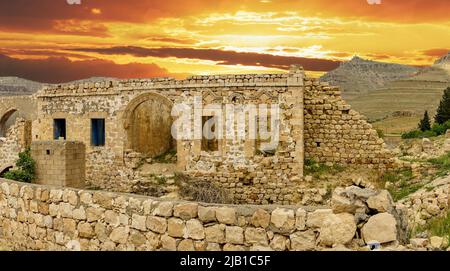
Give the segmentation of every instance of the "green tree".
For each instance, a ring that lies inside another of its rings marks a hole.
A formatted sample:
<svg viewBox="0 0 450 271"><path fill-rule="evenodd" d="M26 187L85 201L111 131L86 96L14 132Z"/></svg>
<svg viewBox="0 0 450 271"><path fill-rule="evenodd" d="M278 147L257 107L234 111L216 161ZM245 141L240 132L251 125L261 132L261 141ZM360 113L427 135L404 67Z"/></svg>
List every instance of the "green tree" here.
<svg viewBox="0 0 450 271"><path fill-rule="evenodd" d="M27 182L29 183L34 180L35 176L35 162L31 156L30 152L31 152L30 148L28 148L24 151L19 153L19 159L17 160L16 165L17 169L15 170L11 170L7 172L3 175L4 178L18 181Z"/></svg>
<svg viewBox="0 0 450 271"><path fill-rule="evenodd" d="M418 129L419 128L422 132L426 131L431 130L430 117L429 119L428 111L425 111L423 118L419 123Z"/></svg>
<svg viewBox="0 0 450 271"><path fill-rule="evenodd" d="M448 88L444 90L444 93L441 99L435 118L435 122L439 124L442 124L449 120L450 120L450 87L448 87Z"/></svg>

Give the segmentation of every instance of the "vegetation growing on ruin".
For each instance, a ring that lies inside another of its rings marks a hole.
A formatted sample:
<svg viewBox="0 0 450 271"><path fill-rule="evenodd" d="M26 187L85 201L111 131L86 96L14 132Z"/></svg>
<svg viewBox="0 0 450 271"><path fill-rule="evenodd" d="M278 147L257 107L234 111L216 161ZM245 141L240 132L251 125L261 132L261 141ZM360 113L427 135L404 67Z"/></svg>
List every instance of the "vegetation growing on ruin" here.
<svg viewBox="0 0 450 271"><path fill-rule="evenodd" d="M430 163L437 169L437 177L441 177L445 176L450 173L450 152L439 157L430 159L427 161Z"/></svg>
<svg viewBox="0 0 450 271"><path fill-rule="evenodd" d="M448 243L450 243L450 211L444 216L431 218L426 224L422 226L418 226L414 231L415 233L422 232L426 232L433 236L438 236L443 237L448 239Z"/></svg>
<svg viewBox="0 0 450 271"><path fill-rule="evenodd" d="M345 170L345 167L341 165L335 164L331 165L331 166L324 163L317 162L313 159L307 158L304 161L304 175L310 175L314 177L315 178L317 178L325 174L331 174L333 175L341 172Z"/></svg>
<svg viewBox="0 0 450 271"><path fill-rule="evenodd" d="M416 183L412 182L413 178L412 170L408 168L409 169L400 169L390 170L383 173L380 177L381 186L385 186L387 182L390 184L387 188L390 193L395 201L400 200L417 191L424 186L422 183Z"/></svg>
<svg viewBox="0 0 450 271"><path fill-rule="evenodd" d="M171 163L175 163L176 161L176 151L175 149L171 149L166 152L153 158L152 161L152 162L157 163L167 163L165 164Z"/></svg>
<svg viewBox="0 0 450 271"><path fill-rule="evenodd" d="M2 177L13 180L18 181L30 183L31 181L35 179L35 162L31 156L30 152L31 152L30 148L28 148L24 151L19 153L19 158L16 163L16 165L17 169L8 171L9 172L4 173Z"/></svg>

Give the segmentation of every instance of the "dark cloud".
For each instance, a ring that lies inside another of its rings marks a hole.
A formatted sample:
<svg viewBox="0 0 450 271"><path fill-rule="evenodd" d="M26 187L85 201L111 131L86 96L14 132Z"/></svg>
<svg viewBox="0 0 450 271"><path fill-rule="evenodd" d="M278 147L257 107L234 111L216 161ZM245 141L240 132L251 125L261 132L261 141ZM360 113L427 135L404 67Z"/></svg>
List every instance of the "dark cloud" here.
<svg viewBox="0 0 450 271"><path fill-rule="evenodd" d="M6 55L9 56L25 56L48 57L59 57L70 58L74 59L74 58L79 60L94 59L94 57L88 56L87 55L71 53L54 51L50 49L49 50L43 49L16 49L4 48L0 48L0 54Z"/></svg>
<svg viewBox="0 0 450 271"><path fill-rule="evenodd" d="M223 65L263 66L271 68L288 69L291 64L301 64L306 70L315 71L328 71L338 67L339 62L330 60L288 56L280 56L268 54L241 52L229 51L214 49L173 48L148 48L132 46L116 46L118 47L98 48L81 48L71 49L72 51L97 53L107 55L131 55L137 57L155 57L166 58L170 57L205 60L215 61Z"/></svg>
<svg viewBox="0 0 450 271"><path fill-rule="evenodd" d="M87 21L99 23L104 22L122 22L139 23L150 22L159 18L166 17L176 17L200 12L211 11L228 7L223 3L226 1L211 1L191 0L187 2L184 0L129 0L125 1L121 0L81 0L81 5L69 5L66 0L0 0L0 29L5 30L51 32L54 30L56 22L76 22ZM95 13L91 11L94 9L100 10L102 13Z"/></svg>
<svg viewBox="0 0 450 271"><path fill-rule="evenodd" d="M160 67L155 64L144 64L138 63L122 64L116 64L111 61L95 59L96 60L72 61L63 57L55 57L44 59L21 59L13 58L0 54L0 76L15 76L35 81L46 83L60 83L92 77L140 78L172 76L167 70Z"/></svg>

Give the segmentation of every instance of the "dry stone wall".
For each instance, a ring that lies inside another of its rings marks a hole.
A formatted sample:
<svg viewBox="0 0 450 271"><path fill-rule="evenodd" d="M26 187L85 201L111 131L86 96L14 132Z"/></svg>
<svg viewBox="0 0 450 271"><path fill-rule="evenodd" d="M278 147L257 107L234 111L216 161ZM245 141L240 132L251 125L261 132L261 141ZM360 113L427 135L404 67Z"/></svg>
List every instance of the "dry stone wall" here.
<svg viewBox="0 0 450 271"><path fill-rule="evenodd" d="M343 164L358 164L367 165L371 167L387 168L393 166L394 162L393 154L387 149L382 139L378 137L377 133L365 119L366 118L354 110L342 98L339 88L330 86L326 83L321 83L313 79L305 79L305 157L317 160L321 162L327 162Z"/></svg>
<svg viewBox="0 0 450 271"><path fill-rule="evenodd" d="M365 249L364 241L372 235L376 237L381 227L389 234L386 240L379 240L385 245L393 242L396 246L396 221L390 213L383 212L371 217L365 217L367 223L362 227L366 235L365 239L361 239L356 219L352 213L345 212L333 213L332 209L317 209L289 206L215 205L192 202L163 201L158 199L134 195L29 184L0 179L0 240L8 244L13 250L161 250L198 251L274 250L278 251L295 250L326 250L331 249L346 250L345 244L349 248ZM384 226L386 221L391 224Z"/></svg>

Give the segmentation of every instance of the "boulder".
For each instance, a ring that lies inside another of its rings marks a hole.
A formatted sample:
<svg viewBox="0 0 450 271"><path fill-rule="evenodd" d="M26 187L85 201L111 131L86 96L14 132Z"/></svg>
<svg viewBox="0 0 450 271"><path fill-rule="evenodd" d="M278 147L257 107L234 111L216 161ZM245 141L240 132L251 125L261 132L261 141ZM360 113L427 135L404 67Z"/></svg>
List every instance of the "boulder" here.
<svg viewBox="0 0 450 271"><path fill-rule="evenodd" d="M265 210L263 209L257 209L254 213L251 219L251 223L256 227L261 227L265 228L268 227L270 222L271 218L270 214Z"/></svg>
<svg viewBox="0 0 450 271"><path fill-rule="evenodd" d="M372 241L376 241L380 243L385 243L397 240L397 224L396 220L394 216L388 213L381 213L370 217L366 224L362 228L361 232L364 240L366 244Z"/></svg>
<svg viewBox="0 0 450 271"><path fill-rule="evenodd" d="M356 209L356 206L354 205L352 199L351 201L348 197L341 195L344 194L344 189L340 188L336 188L332 195L331 202L331 206L333 210L334 213L354 213Z"/></svg>
<svg viewBox="0 0 450 271"><path fill-rule="evenodd" d="M444 242L444 238L442 237L437 236L434 236L430 237L430 246L434 249L441 249L443 246Z"/></svg>
<svg viewBox="0 0 450 271"><path fill-rule="evenodd" d="M340 213L338 214L334 214L326 217L320 229L320 233L319 240L322 245L330 246L337 245L341 244L341 245L349 243L355 235L357 227L356 225L354 216L348 213Z"/></svg>
<svg viewBox="0 0 450 271"><path fill-rule="evenodd" d="M271 223L274 227L274 232L275 230L277 231L287 233L293 230L294 230L295 225L296 221L294 211L289 209L277 208L272 212L271 219Z"/></svg>
<svg viewBox="0 0 450 271"><path fill-rule="evenodd" d="M308 228L320 228L326 217L327 217L333 214L333 211L330 209L319 209L309 213L308 212L306 224Z"/></svg>
<svg viewBox="0 0 450 271"><path fill-rule="evenodd" d="M425 248L428 244L428 239L426 238L414 238L410 239L410 244L415 248Z"/></svg>
<svg viewBox="0 0 450 271"><path fill-rule="evenodd" d="M315 248L315 234L313 230L309 230L305 231L299 231L294 233L290 235L290 238L291 250L296 251L305 251L314 250Z"/></svg>
<svg viewBox="0 0 450 271"><path fill-rule="evenodd" d="M430 139L426 138L423 138L422 141L422 151L426 153L427 153L431 152L434 146L433 147L433 143Z"/></svg>
<svg viewBox="0 0 450 271"><path fill-rule="evenodd" d="M391 213L393 209L393 200L390 194L387 190L382 190L381 192L376 195L372 196L368 198L367 203L369 208L375 210L380 213L386 212Z"/></svg>

